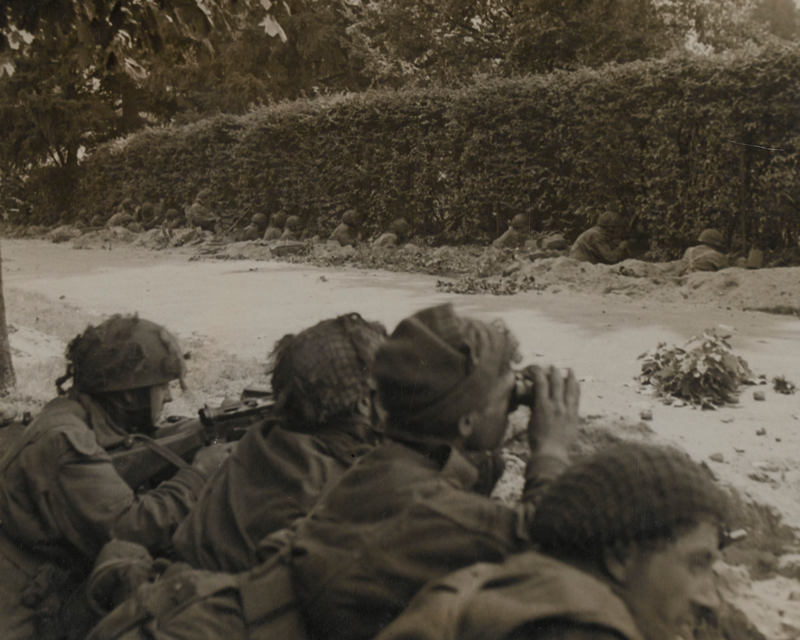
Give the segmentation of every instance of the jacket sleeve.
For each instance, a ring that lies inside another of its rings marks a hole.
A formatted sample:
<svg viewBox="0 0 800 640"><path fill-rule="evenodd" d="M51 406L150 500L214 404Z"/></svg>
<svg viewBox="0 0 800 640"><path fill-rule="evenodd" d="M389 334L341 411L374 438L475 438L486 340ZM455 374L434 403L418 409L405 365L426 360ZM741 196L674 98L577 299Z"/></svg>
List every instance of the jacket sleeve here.
<svg viewBox="0 0 800 640"><path fill-rule="evenodd" d="M612 250L607 242L603 239L596 237L593 244L593 248L601 263L606 264L615 264L623 260L627 254L627 245L621 243L617 248Z"/></svg>
<svg viewBox="0 0 800 640"><path fill-rule="evenodd" d="M60 528L65 537L89 555L95 555L110 538L118 538L139 543L155 553L169 549L171 535L195 503L205 481L204 475L192 468L180 470L173 478L146 493L137 496L116 471L109 456L88 433L83 438L67 437L69 444L56 459L53 493L53 516L60 521Z"/></svg>

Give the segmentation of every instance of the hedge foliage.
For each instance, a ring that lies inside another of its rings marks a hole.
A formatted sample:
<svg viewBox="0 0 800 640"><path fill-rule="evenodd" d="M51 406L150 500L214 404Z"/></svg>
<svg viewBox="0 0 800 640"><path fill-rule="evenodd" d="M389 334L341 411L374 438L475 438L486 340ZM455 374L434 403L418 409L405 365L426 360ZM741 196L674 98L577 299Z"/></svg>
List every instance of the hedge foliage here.
<svg viewBox="0 0 800 640"><path fill-rule="evenodd" d="M717 57L681 57L565 73L510 79L487 78L466 89L375 92L280 104L239 117L221 115L191 125L147 130L103 147L81 165L72 196L72 209L108 215L126 196L181 207L202 188L211 189L213 207L231 221L278 209L304 216L313 232L328 234L347 207L361 211L368 233L383 230L394 216L405 215L419 234L432 236L435 242L483 241L502 232L513 215L529 211L532 228L560 230L571 240L607 207L637 219L661 254L676 256L705 226L716 226L735 244L740 244L743 218L747 243L774 250L796 245L800 231L800 44L790 44Z"/></svg>

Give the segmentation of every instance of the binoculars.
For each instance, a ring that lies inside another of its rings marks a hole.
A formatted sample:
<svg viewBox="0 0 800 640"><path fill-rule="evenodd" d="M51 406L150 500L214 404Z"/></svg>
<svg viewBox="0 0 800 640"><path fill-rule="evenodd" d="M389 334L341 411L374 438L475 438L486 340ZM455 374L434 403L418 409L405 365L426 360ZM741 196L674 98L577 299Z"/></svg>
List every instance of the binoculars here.
<svg viewBox="0 0 800 640"><path fill-rule="evenodd" d="M509 403L509 414L523 405L533 409L535 404L535 388L534 381L524 376L522 372L517 371L515 374L515 383Z"/></svg>

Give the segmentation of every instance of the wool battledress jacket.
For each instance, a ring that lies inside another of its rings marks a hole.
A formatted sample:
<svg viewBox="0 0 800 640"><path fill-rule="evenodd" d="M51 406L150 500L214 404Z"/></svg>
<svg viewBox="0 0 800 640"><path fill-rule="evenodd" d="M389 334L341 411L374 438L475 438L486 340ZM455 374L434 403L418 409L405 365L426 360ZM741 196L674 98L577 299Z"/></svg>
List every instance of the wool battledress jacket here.
<svg viewBox="0 0 800 640"><path fill-rule="evenodd" d="M502 564L478 564L454 573L425 587L415 598L404 613L375 640L643 640L629 609L606 581L556 559L531 551L510 557Z"/></svg>
<svg viewBox="0 0 800 640"><path fill-rule="evenodd" d="M207 484L195 507L176 532L173 541L179 557L196 568L237 573L253 568L260 562L257 552L258 543L270 533L288 527L297 519L306 515L319 498L324 488L337 479L362 455L374 447L354 428L330 428L311 434L300 433L290 430L279 416L273 416L248 431L235 450Z"/></svg>
<svg viewBox="0 0 800 640"><path fill-rule="evenodd" d="M110 423L101 408L87 395L75 394L52 400L9 448L0 462L0 638L43 637L42 631L35 630L37 610L39 618L53 614L62 599L86 576L102 546L113 537L138 542L154 552L170 549L172 533L194 504L206 477L194 468L181 469L175 476L147 493L137 495L118 474L106 449L123 441L125 434Z"/></svg>

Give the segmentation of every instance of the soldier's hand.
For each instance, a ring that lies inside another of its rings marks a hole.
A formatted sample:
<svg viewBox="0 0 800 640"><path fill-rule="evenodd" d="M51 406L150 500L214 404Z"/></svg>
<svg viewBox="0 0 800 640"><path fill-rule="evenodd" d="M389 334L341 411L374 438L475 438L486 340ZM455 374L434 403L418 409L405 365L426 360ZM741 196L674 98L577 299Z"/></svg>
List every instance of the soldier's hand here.
<svg viewBox="0 0 800 640"><path fill-rule="evenodd" d="M215 472L227 459L237 444L234 442L211 445L200 449L195 455L192 466L204 475L209 476Z"/></svg>
<svg viewBox="0 0 800 640"><path fill-rule="evenodd" d="M571 369L563 379L557 368L551 366L546 372L537 366L526 370L526 375L533 377L536 400L532 409L528 429L529 444L533 453L552 456L567 461L569 448L577 437L579 421L578 411L580 394L580 387Z"/></svg>

